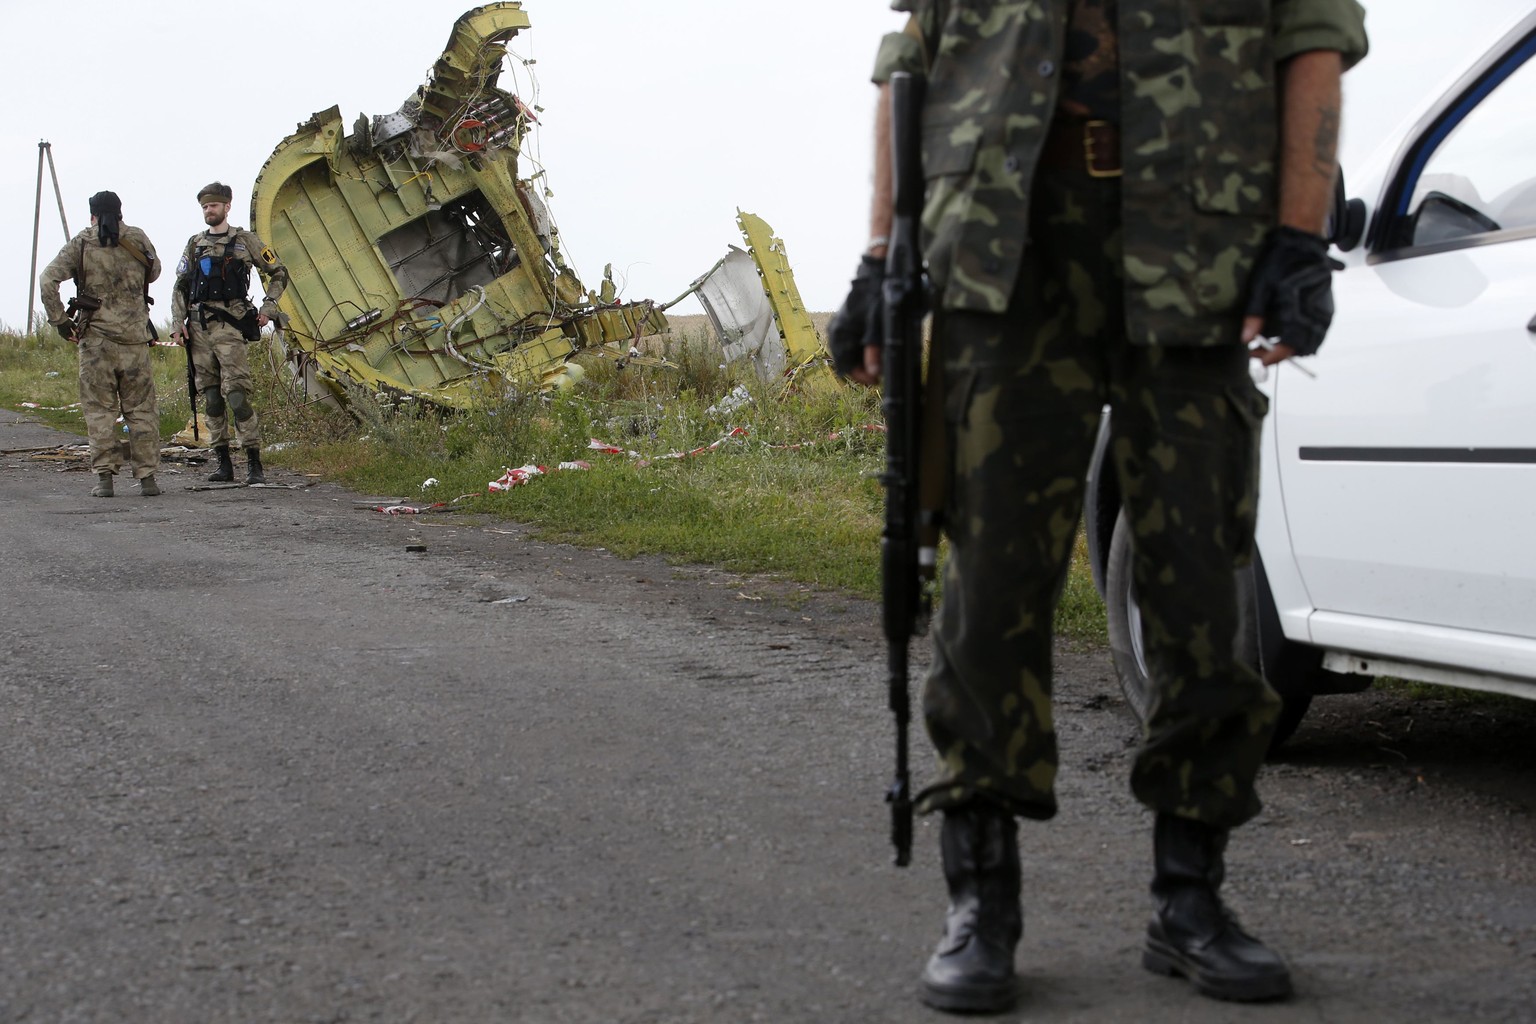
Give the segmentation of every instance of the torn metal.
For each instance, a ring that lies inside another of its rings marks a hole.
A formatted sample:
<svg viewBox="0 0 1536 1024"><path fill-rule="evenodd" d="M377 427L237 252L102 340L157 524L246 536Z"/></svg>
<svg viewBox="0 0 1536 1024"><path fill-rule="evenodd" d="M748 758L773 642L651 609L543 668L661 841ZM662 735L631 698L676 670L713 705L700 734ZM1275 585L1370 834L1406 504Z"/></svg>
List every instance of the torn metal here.
<svg viewBox="0 0 1536 1024"><path fill-rule="evenodd" d="M277 146L253 188L252 228L281 254L292 282L280 303L288 323L276 336L312 396L344 397L348 384L411 395L448 406L467 406L477 395L525 386L560 387L580 378L570 359L579 351L603 348L619 358L638 356L642 338L667 330L664 308L697 293L729 358L749 358L761 376L773 380L825 362L825 350L799 298L784 248L761 218L737 211L745 242L670 303L620 302L609 271L597 289L588 291L565 261L539 172L525 176L518 157L537 117L517 95L497 87L509 41L531 24L520 2L478 6L459 18L427 81L396 112L356 120L349 135L337 106L315 114Z"/></svg>

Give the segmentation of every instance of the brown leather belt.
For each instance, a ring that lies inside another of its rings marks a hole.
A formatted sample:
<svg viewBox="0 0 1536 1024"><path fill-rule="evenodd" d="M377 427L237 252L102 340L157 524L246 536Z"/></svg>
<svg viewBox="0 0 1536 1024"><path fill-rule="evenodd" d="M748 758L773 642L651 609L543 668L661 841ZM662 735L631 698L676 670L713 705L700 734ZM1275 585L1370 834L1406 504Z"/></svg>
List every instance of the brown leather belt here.
<svg viewBox="0 0 1536 1024"><path fill-rule="evenodd" d="M1104 178L1119 177L1122 173L1119 129L1115 123L1102 120L1088 120L1058 115L1052 122L1040 155L1039 166L1049 168L1084 172L1091 177Z"/></svg>

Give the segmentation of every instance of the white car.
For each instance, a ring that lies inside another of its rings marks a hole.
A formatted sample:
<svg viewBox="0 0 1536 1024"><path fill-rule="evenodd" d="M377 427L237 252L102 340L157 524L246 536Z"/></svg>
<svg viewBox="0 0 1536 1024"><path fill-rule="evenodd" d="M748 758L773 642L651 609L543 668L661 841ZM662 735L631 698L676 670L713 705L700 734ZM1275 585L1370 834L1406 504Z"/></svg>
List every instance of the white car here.
<svg viewBox="0 0 1536 1024"><path fill-rule="evenodd" d="M1333 240L1346 269L1333 280L1337 315L1318 355L1278 366L1260 385L1273 403L1264 426L1257 565L1238 577L1247 616L1240 649L1286 699L1277 745L1294 731L1315 694L1362 690L1380 675L1536 698L1536 13L1528 13L1447 90L1431 98L1351 179L1335 210ZM1106 599L1115 664L1132 709L1143 716L1148 698L1139 624L1129 572L1130 532L1121 521L1114 472L1101 472L1104 431L1089 482L1087 526L1095 578Z"/></svg>

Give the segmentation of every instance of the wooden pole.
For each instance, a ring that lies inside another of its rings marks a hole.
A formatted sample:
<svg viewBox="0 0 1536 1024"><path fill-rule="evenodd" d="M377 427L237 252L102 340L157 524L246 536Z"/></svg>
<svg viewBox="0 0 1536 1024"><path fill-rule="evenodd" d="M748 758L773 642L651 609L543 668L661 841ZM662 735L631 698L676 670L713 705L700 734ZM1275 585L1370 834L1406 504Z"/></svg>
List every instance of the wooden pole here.
<svg viewBox="0 0 1536 1024"><path fill-rule="evenodd" d="M31 260L27 290L28 298L28 307L26 325L26 332L30 334L34 329L33 319L38 286L36 270L40 221L43 161L48 142L40 141L38 145L38 162Z"/></svg>
<svg viewBox="0 0 1536 1024"><path fill-rule="evenodd" d="M51 143L43 143L43 148L47 155L47 160L50 173L63 228L66 243L71 236L65 213L65 206L62 196L51 151Z"/></svg>
<svg viewBox="0 0 1536 1024"><path fill-rule="evenodd" d="M28 306L26 330L30 334L34 329L35 302L38 292L36 267L38 255L43 168L45 156L52 183L66 243L71 237L61 191L51 150L51 143L41 140L38 144L39 151L34 212L34 226L28 288Z"/></svg>

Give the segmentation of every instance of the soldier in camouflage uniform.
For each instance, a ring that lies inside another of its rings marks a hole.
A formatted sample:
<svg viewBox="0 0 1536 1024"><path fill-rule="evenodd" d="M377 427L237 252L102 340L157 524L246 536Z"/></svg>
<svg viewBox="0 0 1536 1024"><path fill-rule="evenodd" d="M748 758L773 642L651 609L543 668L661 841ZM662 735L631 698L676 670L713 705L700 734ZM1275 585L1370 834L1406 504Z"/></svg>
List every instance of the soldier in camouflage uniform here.
<svg viewBox="0 0 1536 1024"><path fill-rule="evenodd" d="M1084 476L1104 404L1113 407L1111 455L1135 538L1134 576L1155 698L1131 777L1134 795L1154 812L1153 912L1142 960L1151 971L1188 977L1203 994L1244 1001L1284 997L1292 989L1285 961L1238 926L1219 897L1227 833L1260 810L1254 784L1278 710L1278 697L1233 652L1238 616L1233 573L1253 556L1259 431L1267 406L1247 371L1251 356L1266 364L1317 350L1332 314L1324 225L1336 174L1340 73L1365 53L1363 13L1353 0L895 0L910 22L883 41L874 81L901 70L928 76L921 134L926 200L921 227L935 310L930 366L942 364L948 487L942 522L951 543L922 712L939 757L939 777L919 795L918 810L943 812L941 850L950 899L944 936L922 974L923 1000L943 1010L1003 1010L1018 994L1013 955L1022 930L1016 819L1054 816L1057 753L1051 711L1051 626L1083 502ZM879 156L870 248L831 332L834 357L842 373L869 384L879 380L878 292L891 218L889 165ZM876 139L888 138L889 114L882 101Z"/></svg>
<svg viewBox="0 0 1536 1024"><path fill-rule="evenodd" d="M260 423L249 399L255 385L245 347L259 337L260 327L281 316L277 304L288 283L288 274L275 252L250 231L228 224L232 188L215 181L197 194L208 229L191 237L179 262L173 300L173 339L190 346L198 391L203 395L210 433L219 465L209 479L220 483L234 480L228 413L233 413L237 441L247 454L247 483L265 482L260 456ZM248 298L251 268L256 268L267 290L259 309Z"/></svg>
<svg viewBox="0 0 1536 1024"><path fill-rule="evenodd" d="M41 296L47 318L64 338L78 347L80 400L88 431L92 468L98 477L93 496L112 497L114 475L122 462L115 424L120 412L129 430L131 468L145 497L160 494L155 478L160 452L159 420L150 354L152 331L148 315L148 284L158 278L162 267L152 244L141 229L122 223L120 197L105 190L90 197L91 226L70 239L40 275ZM68 313L60 297L60 283L73 279L77 293Z"/></svg>

